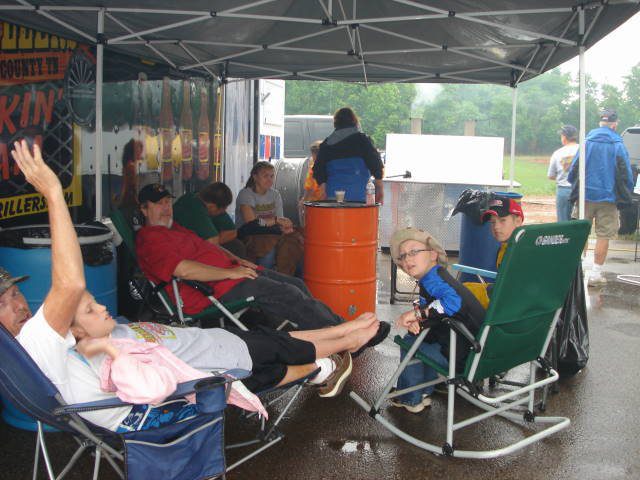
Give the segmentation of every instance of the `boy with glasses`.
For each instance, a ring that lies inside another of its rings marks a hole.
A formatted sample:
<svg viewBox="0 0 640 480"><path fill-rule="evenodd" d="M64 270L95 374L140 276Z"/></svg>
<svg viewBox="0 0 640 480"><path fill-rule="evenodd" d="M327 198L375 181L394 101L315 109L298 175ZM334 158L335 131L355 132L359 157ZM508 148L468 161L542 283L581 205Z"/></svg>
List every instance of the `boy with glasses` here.
<svg viewBox="0 0 640 480"><path fill-rule="evenodd" d="M396 327L407 329L409 333L403 338L407 343L412 344L421 330L423 320L435 320L447 318L453 318L462 322L472 334L476 335L484 319L484 310L477 300L463 285L450 275L446 268L447 262L446 253L439 243L427 232L410 227L394 232L390 242L390 249L393 260L403 271L418 281L419 289L419 302L414 304L414 308L402 314L396 321ZM430 330L418 350L444 367L448 367L450 331L444 324L436 324ZM429 366L420 362L406 367L398 379L397 390L405 389L437 378L437 372ZM435 387L431 386L402 395L391 400L393 406L402 407L412 413L418 413L431 404L430 396ZM470 348L469 342L459 334L457 338L456 353L456 365L462 367ZM406 353L401 349L401 362Z"/></svg>

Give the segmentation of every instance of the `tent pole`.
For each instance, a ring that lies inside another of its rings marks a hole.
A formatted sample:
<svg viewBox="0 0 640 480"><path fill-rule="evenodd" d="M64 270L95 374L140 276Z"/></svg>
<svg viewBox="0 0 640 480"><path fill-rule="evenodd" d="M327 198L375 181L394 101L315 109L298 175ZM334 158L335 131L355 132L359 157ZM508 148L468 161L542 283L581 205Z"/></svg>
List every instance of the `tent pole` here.
<svg viewBox="0 0 640 480"><path fill-rule="evenodd" d="M95 219L99 221L102 217L102 171L103 139L102 133L103 128L102 107L103 73L103 53L104 45L102 36L104 32L104 25L105 9L101 8L98 12L97 33L96 58L96 91L95 124L95 159L94 163L95 171Z"/></svg>
<svg viewBox="0 0 640 480"><path fill-rule="evenodd" d="M586 155L585 144L586 120L586 106L585 49L583 41L582 42L585 29L585 18L584 9L579 9L579 35L581 39L579 49L579 143L579 213L579 219L585 219L585 176L586 168L585 159Z"/></svg>
<svg viewBox="0 0 640 480"><path fill-rule="evenodd" d="M515 142L516 128L517 106L517 85L512 88L512 120L511 137L510 160L509 185L509 191L513 190L514 177L515 159Z"/></svg>

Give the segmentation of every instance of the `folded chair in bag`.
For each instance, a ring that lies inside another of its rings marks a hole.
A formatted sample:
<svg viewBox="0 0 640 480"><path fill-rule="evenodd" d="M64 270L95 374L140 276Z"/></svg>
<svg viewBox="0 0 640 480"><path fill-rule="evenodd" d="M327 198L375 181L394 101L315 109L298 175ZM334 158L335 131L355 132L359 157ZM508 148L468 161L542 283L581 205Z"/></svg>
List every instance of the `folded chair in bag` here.
<svg viewBox="0 0 640 480"><path fill-rule="evenodd" d="M162 427L124 433L116 433L94 425L78 415L79 413L128 405L117 398L68 406L55 387L45 376L22 347L4 327L0 327L0 393L24 413L33 417L38 425L33 475L36 479L41 453L50 480L63 478L71 469L85 450L93 451L95 455L93 479L97 480L102 459L106 460L121 477L133 480L161 479L166 480L190 480L216 477L225 473L223 426L226 402L225 387L231 381L224 377L213 377L182 383L168 400L183 397L187 394L194 393L201 412L195 417ZM80 445L62 471L55 476L47 448L43 428L45 423L72 435ZM234 370L227 372L237 379L248 375L245 371Z"/></svg>
<svg viewBox="0 0 640 480"><path fill-rule="evenodd" d="M165 291L166 283L156 284L149 280L145 279L150 285L150 295L156 297L161 304L164 311L159 312L145 294L143 286L134 286L149 308L160 316L169 316L169 321L181 325L187 325L206 318L219 320L223 326L225 318L229 320L239 328L243 330L247 330L246 326L240 321L240 316L253 305L254 298L252 297L223 304L213 296L210 288L205 284L201 282L187 281L173 278L171 282L173 294L177 300L175 305ZM212 305L199 313L187 316L182 311L182 301L178 293L178 281L183 281L207 296ZM111 213L111 220L114 227L121 238L131 258L136 262L134 231L122 212L114 209Z"/></svg>
<svg viewBox="0 0 640 480"><path fill-rule="evenodd" d="M544 359L570 285L580 261L580 256L590 229L588 221L571 222L525 226L516 230L509 241L509 246L497 276L490 303L484 322L475 339L462 324L452 319L446 319L442 322L450 328L449 368L445 369L417 351L429 330L423 330L412 345L408 345L398 335L394 340L408 353L371 406L354 392L350 394L357 404L391 432L414 445L436 454L469 458L493 458L513 452L567 427L570 422L568 418L539 416L534 413L534 391L558 380L558 374ZM446 383L448 390L448 401L446 439L440 444L429 443L404 432L383 415L381 408L386 400L437 383ZM454 443L453 432L496 415L523 426L542 424L546 427L502 448L492 450L464 450ZM529 378L526 384L512 385L506 393L498 392L498 396L490 396L477 387L478 383L519 366L529 364ZM392 387L408 363L416 360L426 363L439 373L438 379L408 388L391 392ZM455 393L485 412L454 423ZM464 365L456 365L456 335L464 335L473 346Z"/></svg>

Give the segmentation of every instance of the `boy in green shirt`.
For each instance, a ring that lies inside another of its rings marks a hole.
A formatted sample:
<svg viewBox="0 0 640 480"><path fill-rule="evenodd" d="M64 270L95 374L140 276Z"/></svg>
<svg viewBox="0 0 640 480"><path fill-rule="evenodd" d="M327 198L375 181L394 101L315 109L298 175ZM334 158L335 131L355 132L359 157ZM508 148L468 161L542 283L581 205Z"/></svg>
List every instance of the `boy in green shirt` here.
<svg viewBox="0 0 640 480"><path fill-rule="evenodd" d="M237 231L233 221L226 211L233 198L232 193L228 186L221 182L215 182L205 186L199 193L186 193L179 198L173 206L174 218L180 225L193 231L202 238L214 244L221 246L240 258L246 258L246 249L243 243L237 239Z"/></svg>

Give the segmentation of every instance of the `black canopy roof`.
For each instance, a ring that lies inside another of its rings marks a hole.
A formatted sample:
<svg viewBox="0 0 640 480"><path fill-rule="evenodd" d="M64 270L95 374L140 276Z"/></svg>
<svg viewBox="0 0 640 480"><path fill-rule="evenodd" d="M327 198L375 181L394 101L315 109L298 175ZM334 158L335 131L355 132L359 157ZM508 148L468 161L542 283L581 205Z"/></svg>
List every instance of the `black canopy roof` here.
<svg viewBox="0 0 640 480"><path fill-rule="evenodd" d="M0 7L0 17L6 20L88 43L104 42L110 58L117 66L119 53L144 58L183 74L210 74L223 77L331 80L367 82L456 82L511 84L530 79L577 55L580 41L588 48L640 10L638 0L585 2L556 0L251 0L171 0L135 1L127 0L39 1L5 0ZM96 34L100 7L104 9L104 35ZM585 11L585 36L580 39L578 11Z"/></svg>

